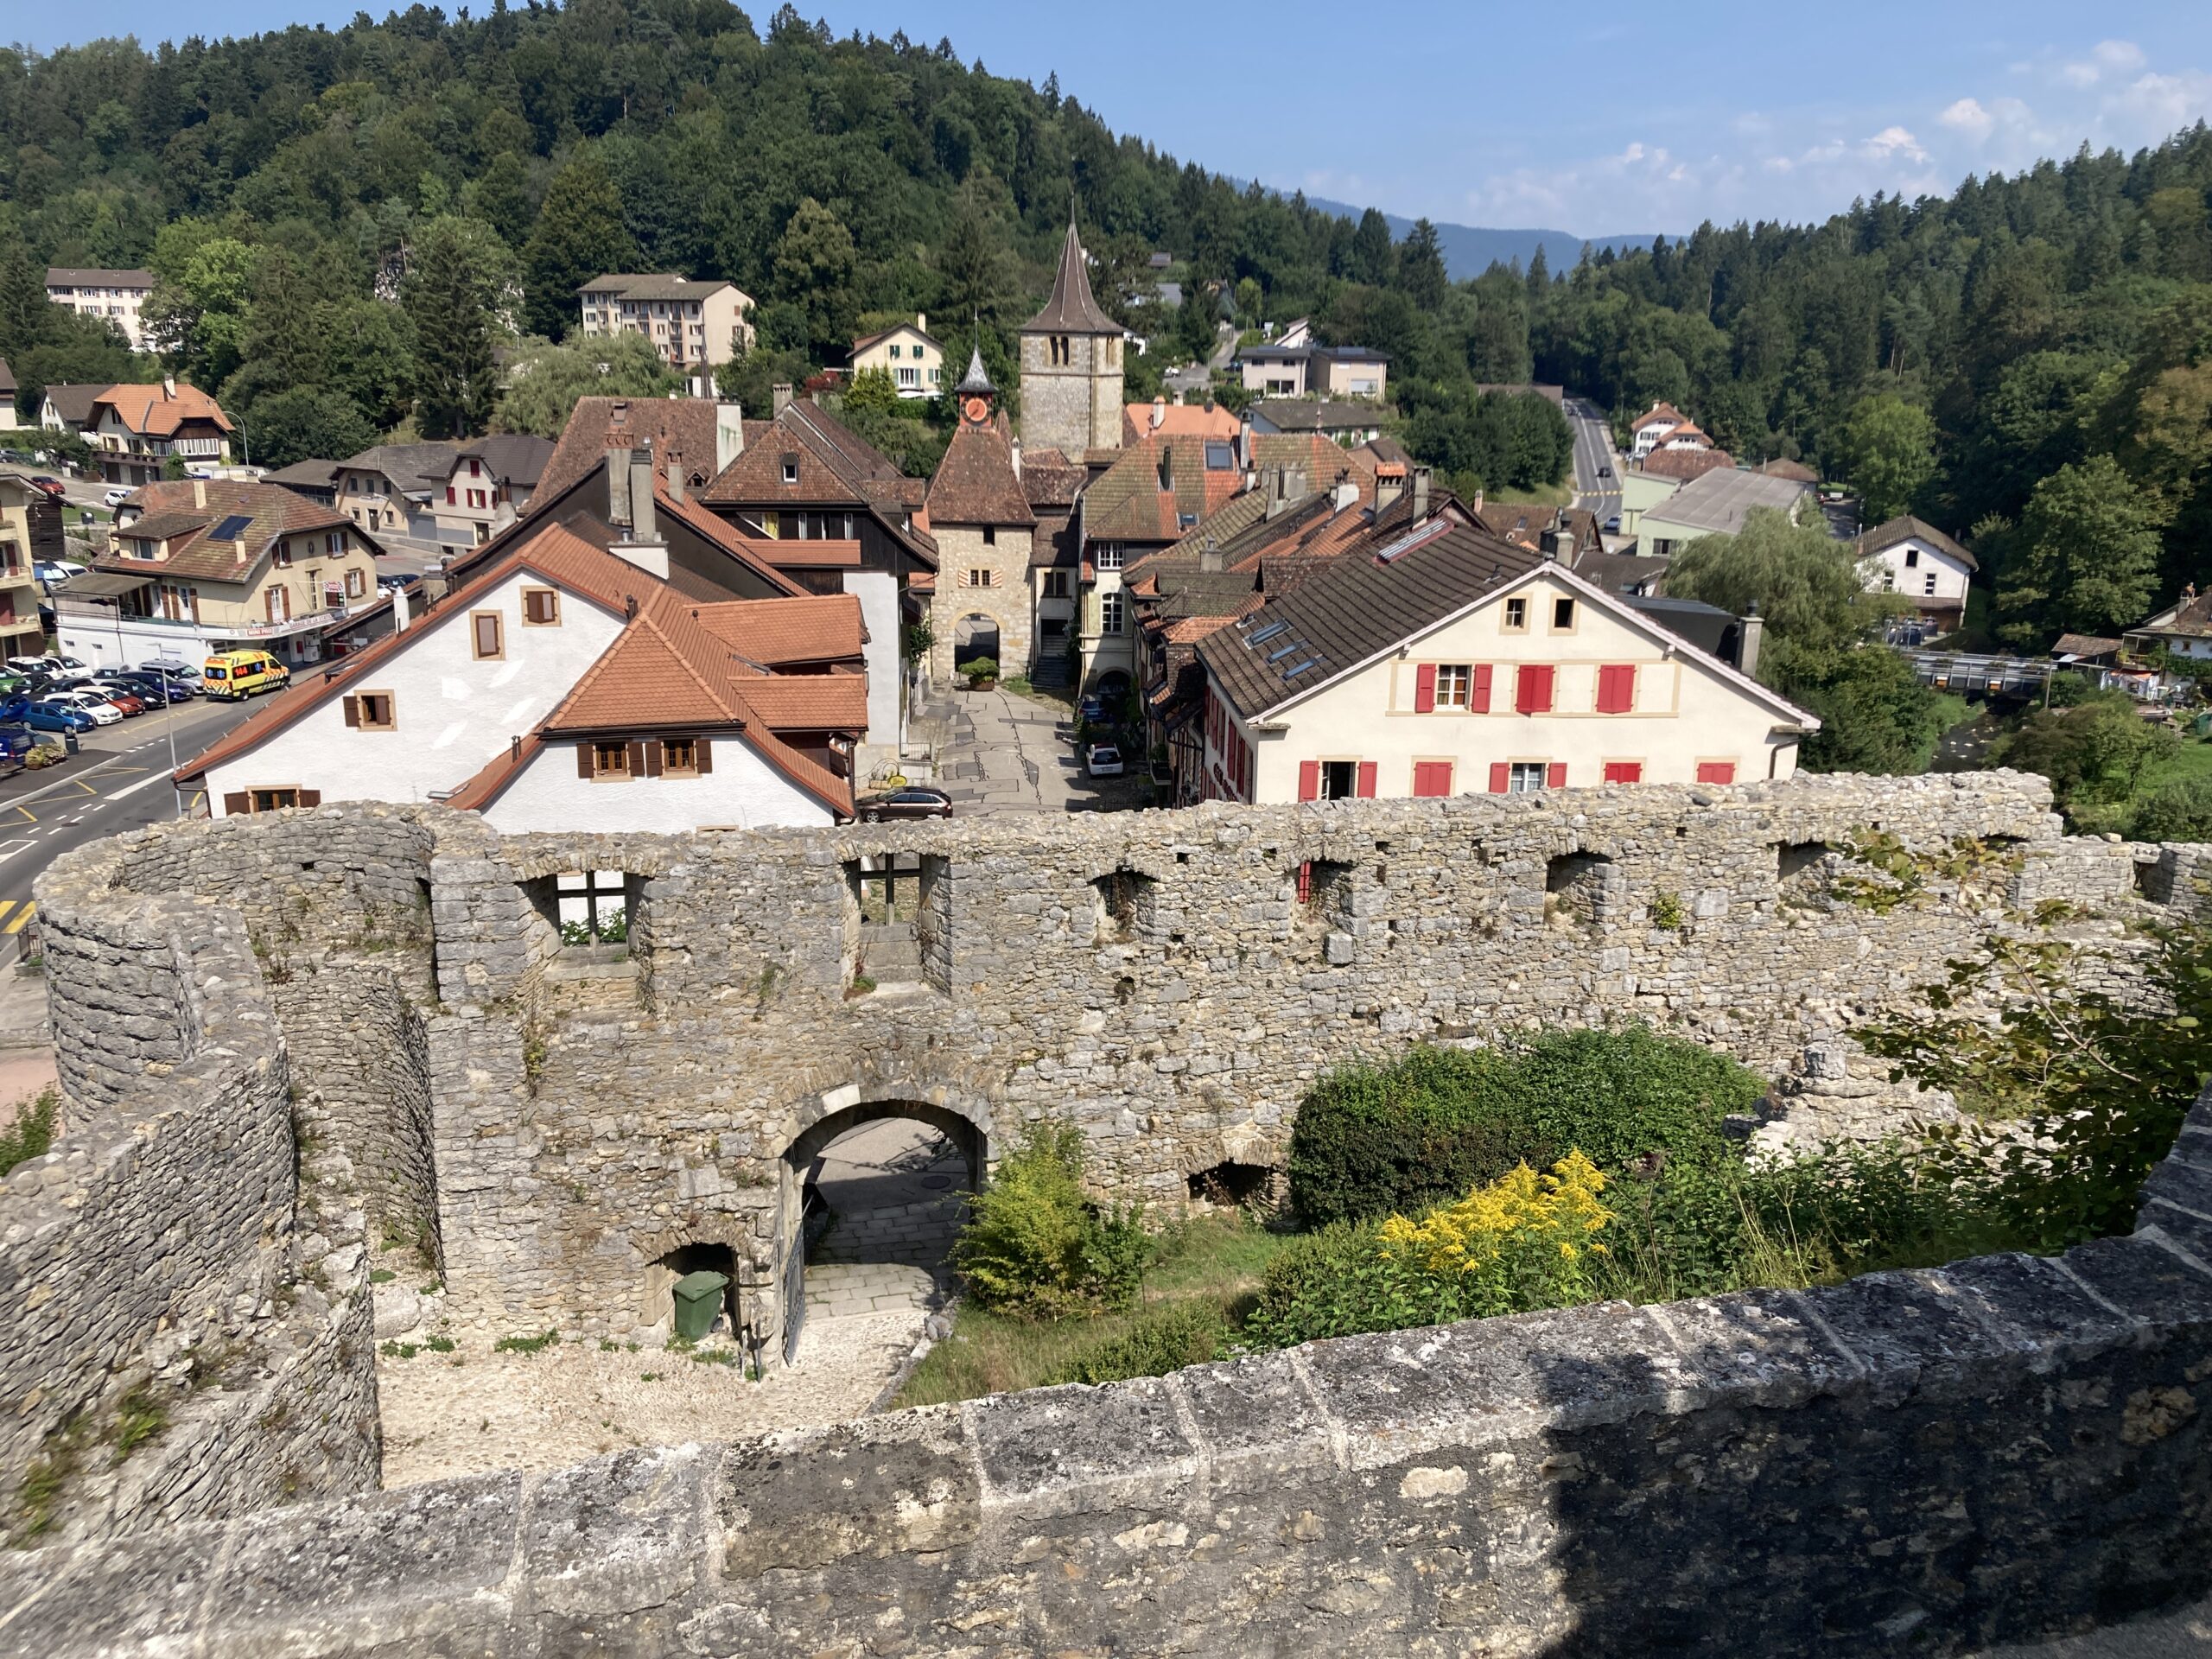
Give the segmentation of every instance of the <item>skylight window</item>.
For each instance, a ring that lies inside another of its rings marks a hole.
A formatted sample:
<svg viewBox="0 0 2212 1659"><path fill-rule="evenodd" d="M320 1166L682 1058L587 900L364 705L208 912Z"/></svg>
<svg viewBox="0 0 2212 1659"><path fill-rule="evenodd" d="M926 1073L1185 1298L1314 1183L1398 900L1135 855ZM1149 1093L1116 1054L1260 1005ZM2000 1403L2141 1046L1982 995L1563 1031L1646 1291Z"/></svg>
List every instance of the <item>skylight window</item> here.
<svg viewBox="0 0 2212 1659"><path fill-rule="evenodd" d="M1269 623L1249 636L1248 645L1257 645L1286 632L1289 626L1287 622L1279 620Z"/></svg>
<svg viewBox="0 0 2212 1659"><path fill-rule="evenodd" d="M1270 653L1265 660L1272 663L1281 659L1300 648L1299 642L1293 640L1286 643Z"/></svg>
<svg viewBox="0 0 2212 1659"><path fill-rule="evenodd" d="M241 537L252 520L251 514L233 514L225 518L218 523L210 533L211 539L218 541L232 541Z"/></svg>
<svg viewBox="0 0 2212 1659"><path fill-rule="evenodd" d="M1283 672L1283 679L1287 680L1318 666L1319 662L1319 658L1307 658Z"/></svg>
<svg viewBox="0 0 2212 1659"><path fill-rule="evenodd" d="M1205 446L1205 463L1207 470L1232 470L1235 463L1232 446L1227 442L1208 441Z"/></svg>

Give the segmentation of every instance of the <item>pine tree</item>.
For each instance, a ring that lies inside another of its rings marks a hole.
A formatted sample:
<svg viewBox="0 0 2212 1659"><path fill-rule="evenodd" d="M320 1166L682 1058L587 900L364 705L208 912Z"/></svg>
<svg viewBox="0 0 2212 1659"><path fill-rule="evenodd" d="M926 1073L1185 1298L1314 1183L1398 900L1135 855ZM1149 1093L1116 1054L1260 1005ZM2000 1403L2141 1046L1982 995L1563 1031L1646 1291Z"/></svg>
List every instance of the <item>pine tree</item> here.
<svg viewBox="0 0 2212 1659"><path fill-rule="evenodd" d="M622 270L636 259L636 247L625 226L620 196L607 170L594 157L586 156L569 164L553 180L524 252L526 328L556 341L564 338L576 321L577 290L598 276Z"/></svg>
<svg viewBox="0 0 2212 1659"><path fill-rule="evenodd" d="M469 436L486 430L496 391L494 307L501 284L497 256L505 251L482 226L449 216L432 221L421 234L404 302L416 329L416 417L426 437Z"/></svg>
<svg viewBox="0 0 2212 1659"><path fill-rule="evenodd" d="M1424 217L1416 221L1399 251L1398 285L1415 305L1432 313L1441 307L1450 284L1435 226Z"/></svg>

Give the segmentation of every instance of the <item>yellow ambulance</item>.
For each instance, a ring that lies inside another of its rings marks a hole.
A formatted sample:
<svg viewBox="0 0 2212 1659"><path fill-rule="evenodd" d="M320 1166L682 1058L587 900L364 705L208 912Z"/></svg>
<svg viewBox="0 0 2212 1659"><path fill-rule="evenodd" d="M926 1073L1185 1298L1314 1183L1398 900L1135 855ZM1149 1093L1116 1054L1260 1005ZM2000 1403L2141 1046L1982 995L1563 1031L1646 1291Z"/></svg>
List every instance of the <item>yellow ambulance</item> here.
<svg viewBox="0 0 2212 1659"><path fill-rule="evenodd" d="M202 666L202 683L205 695L210 698L241 700L260 692L280 690L289 683L289 670L264 651L245 649L211 656Z"/></svg>

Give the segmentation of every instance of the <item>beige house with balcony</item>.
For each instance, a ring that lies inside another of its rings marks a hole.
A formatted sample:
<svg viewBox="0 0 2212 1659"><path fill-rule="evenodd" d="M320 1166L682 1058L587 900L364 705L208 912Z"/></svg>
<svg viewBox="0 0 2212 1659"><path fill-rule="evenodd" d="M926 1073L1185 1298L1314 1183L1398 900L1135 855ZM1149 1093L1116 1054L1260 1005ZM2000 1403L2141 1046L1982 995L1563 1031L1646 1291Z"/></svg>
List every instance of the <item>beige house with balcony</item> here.
<svg viewBox="0 0 2212 1659"><path fill-rule="evenodd" d="M38 654L43 649L43 632L39 616L39 590L34 574L34 561L50 547L57 556L61 548L60 509L43 492L29 483L27 475L0 472L0 658Z"/></svg>
<svg viewBox="0 0 2212 1659"><path fill-rule="evenodd" d="M157 385L117 385L102 391L93 400L82 434L95 452L106 482L133 486L157 482L173 455L187 466L216 467L228 463L232 424L211 396L168 375Z"/></svg>
<svg viewBox="0 0 2212 1659"><path fill-rule="evenodd" d="M633 334L650 340L665 360L678 372L699 376L741 354L753 344L753 299L727 280L692 280L679 274L616 274L602 275L580 289L581 331L586 337Z"/></svg>
<svg viewBox="0 0 2212 1659"><path fill-rule="evenodd" d="M901 398L920 398L936 396L942 389L944 359L944 346L926 331L926 314L917 314L915 321L854 340L850 347L849 372L854 375L877 369L887 374Z"/></svg>
<svg viewBox="0 0 2212 1659"><path fill-rule="evenodd" d="M390 628L389 603L378 592L374 540L342 513L276 485L220 480L160 483L144 487L119 512L109 553L56 594L56 633L62 650L96 665L140 664L157 659L197 663L211 653L245 646L259 647L294 668L319 663Z"/></svg>

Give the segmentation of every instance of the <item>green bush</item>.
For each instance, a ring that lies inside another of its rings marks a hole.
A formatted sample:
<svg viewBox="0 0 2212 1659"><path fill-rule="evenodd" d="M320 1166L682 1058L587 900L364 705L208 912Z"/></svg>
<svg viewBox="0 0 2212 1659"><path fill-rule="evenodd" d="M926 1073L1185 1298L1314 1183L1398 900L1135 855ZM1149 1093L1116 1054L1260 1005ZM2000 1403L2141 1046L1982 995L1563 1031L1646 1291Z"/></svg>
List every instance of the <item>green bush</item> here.
<svg viewBox="0 0 2212 1659"><path fill-rule="evenodd" d="M0 1176L4 1174L19 1164L49 1152L55 1131L59 1102L58 1090L49 1088L27 1106L22 1108L13 1123L0 1130Z"/></svg>
<svg viewBox="0 0 2212 1659"><path fill-rule="evenodd" d="M1720 1123L1726 1114L1751 1110L1764 1086L1746 1068L1697 1044L1634 1026L1617 1029L1560 1032L1488 1051L1419 1047L1391 1065L1345 1067L1325 1076L1302 1101L1293 1131L1289 1162L1292 1201L1309 1225L1414 1213L1496 1180L1518 1163L1546 1169L1575 1149L1610 1173L1653 1152L1672 1160L1710 1158L1726 1148Z"/></svg>
<svg viewBox="0 0 2212 1659"><path fill-rule="evenodd" d="M1381 1251L1379 1223L1338 1223L1294 1239L1271 1261L1253 1307L1243 1322L1243 1335L1257 1345L1278 1347L1337 1337L1439 1324L1461 1317L1452 1284L1421 1269L1407 1257Z"/></svg>
<svg viewBox="0 0 2212 1659"><path fill-rule="evenodd" d="M951 1259L974 1299L983 1306L1027 1318L1051 1318L1125 1307L1134 1299L1149 1247L1133 1210L1103 1210L1086 1198L1082 1186L1083 1137L1072 1124L1032 1125L1021 1143L1001 1160L988 1186L973 1198L970 1215L955 1243Z"/></svg>
<svg viewBox="0 0 2212 1659"><path fill-rule="evenodd" d="M2212 778L2196 777L2177 780L2157 790L2136 808L2129 830L2133 839L2148 842L2202 842L2212 839Z"/></svg>
<svg viewBox="0 0 2212 1659"><path fill-rule="evenodd" d="M999 671L999 664L996 659L989 657L978 657L957 666L956 673L972 681L987 678L995 678Z"/></svg>
<svg viewBox="0 0 2212 1659"><path fill-rule="evenodd" d="M1203 1300L1171 1303L1145 1315L1128 1332L1083 1348L1046 1378L1046 1384L1073 1382L1094 1385L1141 1376L1160 1376L1217 1358L1231 1337L1228 1322L1220 1307Z"/></svg>

